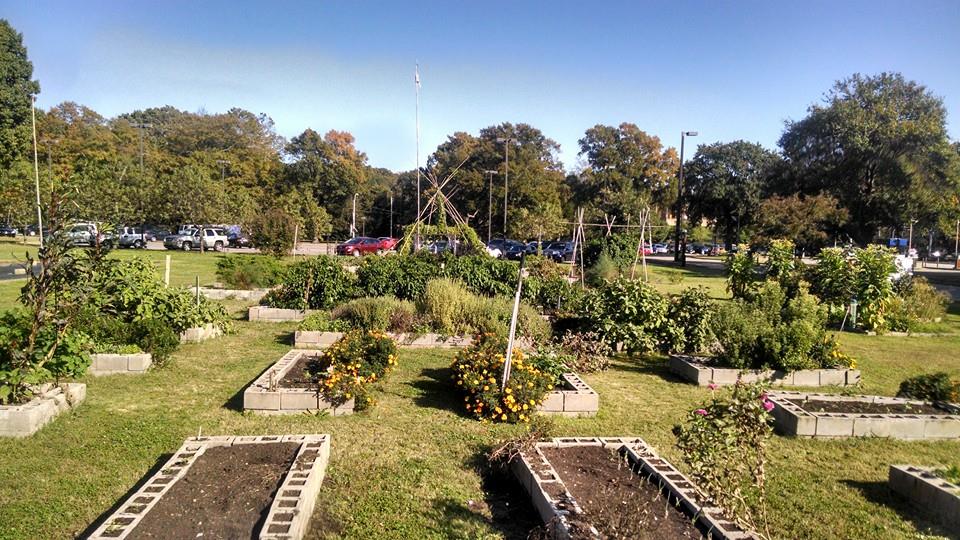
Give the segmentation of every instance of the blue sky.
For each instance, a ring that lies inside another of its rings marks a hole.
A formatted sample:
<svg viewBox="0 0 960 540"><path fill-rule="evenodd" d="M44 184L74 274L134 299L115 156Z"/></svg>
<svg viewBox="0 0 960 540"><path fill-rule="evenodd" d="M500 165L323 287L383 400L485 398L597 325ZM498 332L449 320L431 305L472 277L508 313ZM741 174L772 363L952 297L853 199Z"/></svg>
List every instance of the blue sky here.
<svg viewBox="0 0 960 540"><path fill-rule="evenodd" d="M42 90L38 103L44 108L66 100L80 102L107 116L166 103L190 111L220 112L234 106L271 115L281 136L292 137L306 128L350 130L373 166L410 170L415 162L413 63L421 64L421 160L454 131L477 133L480 128L505 121L530 123L561 144L561 158L569 168L577 166L577 141L590 126L628 121L678 147L680 130L699 130L698 143L743 139L774 147L786 120L802 118L808 105L819 100L835 80L857 72L900 71L944 98L954 140L960 126L960 2L928 0L910 2L837 0L810 2L763 1L645 2L457 2L192 2L65 2L5 0L0 11L23 35Z"/></svg>

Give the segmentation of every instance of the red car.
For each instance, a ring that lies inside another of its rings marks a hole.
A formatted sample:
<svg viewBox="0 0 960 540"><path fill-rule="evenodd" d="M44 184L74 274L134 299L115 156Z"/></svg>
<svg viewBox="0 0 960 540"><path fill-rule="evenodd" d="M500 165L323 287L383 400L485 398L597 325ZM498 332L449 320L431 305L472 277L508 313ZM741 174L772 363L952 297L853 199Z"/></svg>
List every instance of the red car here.
<svg viewBox="0 0 960 540"><path fill-rule="evenodd" d="M374 253L379 253L383 251L380 240L376 238L364 237L355 237L348 241L337 246L336 251L337 255L353 256L358 257L365 254Z"/></svg>
<svg viewBox="0 0 960 540"><path fill-rule="evenodd" d="M399 240L395 238L387 237L381 237L377 239L380 241L381 250L386 251L394 250Z"/></svg>

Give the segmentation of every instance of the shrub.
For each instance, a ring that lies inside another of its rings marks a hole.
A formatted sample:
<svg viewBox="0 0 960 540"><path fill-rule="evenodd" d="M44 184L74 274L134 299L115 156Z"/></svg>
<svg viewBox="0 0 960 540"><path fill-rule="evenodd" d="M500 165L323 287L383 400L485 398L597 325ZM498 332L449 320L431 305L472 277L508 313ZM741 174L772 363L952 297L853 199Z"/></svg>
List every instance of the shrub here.
<svg viewBox="0 0 960 540"><path fill-rule="evenodd" d="M453 334L478 330L476 326L470 324L469 318L484 302L471 293L459 282L447 278L433 279L427 284L423 295L417 303L418 310L432 325L438 331L448 334Z"/></svg>
<svg viewBox="0 0 960 540"><path fill-rule="evenodd" d="M869 329L881 331L886 328L886 318L887 309L893 295L892 285L889 276L895 269L892 251L881 246L873 245L865 249L859 249L855 251L856 266L856 278L854 284L854 292L859 304L860 316L863 326Z"/></svg>
<svg viewBox="0 0 960 540"><path fill-rule="evenodd" d="M545 309L554 310L561 313L570 313L578 311L584 295L584 291L579 284L572 283L563 275L553 275L539 276L532 273L525 279L522 291L522 297L533 304Z"/></svg>
<svg viewBox="0 0 960 540"><path fill-rule="evenodd" d="M927 401L940 401L960 403L960 380L953 380L946 372L937 372L937 373L921 375L909 378L901 382L897 396L901 397Z"/></svg>
<svg viewBox="0 0 960 540"><path fill-rule="evenodd" d="M705 288L699 287L684 289L681 294L670 299L667 311L667 320L663 340L665 346L671 351L690 353L705 351L712 341L712 335L710 323L714 308Z"/></svg>
<svg viewBox="0 0 960 540"><path fill-rule="evenodd" d="M442 258L445 274L460 281L473 293L486 296L512 296L515 292L519 270L519 265L515 262L503 259L499 259L484 255L477 255L456 257L451 254L448 254Z"/></svg>
<svg viewBox="0 0 960 540"><path fill-rule="evenodd" d="M394 331L401 332L406 330L397 326L416 319L416 307L412 302L398 300L393 297L386 296L374 298L360 298L341 305L331 311L330 316L337 321L341 321L350 327L367 330Z"/></svg>
<svg viewBox="0 0 960 540"><path fill-rule="evenodd" d="M397 349L393 340L381 332L373 331L354 330L349 332L322 353L320 365L329 367L326 371L319 372L319 389L324 398L336 406L340 406L351 399L355 399L355 410L365 410L374 403L369 394L368 386L384 377L387 372L397 361Z"/></svg>
<svg viewBox="0 0 960 540"><path fill-rule="evenodd" d="M289 267L285 278L279 287L270 291L262 300L261 304L275 307L293 309L328 309L353 297L355 290L355 278L332 257L322 255L297 262Z"/></svg>
<svg viewBox="0 0 960 540"><path fill-rule="evenodd" d="M238 289L269 288L281 282L285 274L286 268L282 262L275 258L259 256L229 255L219 257L217 261L217 278L229 288Z"/></svg>
<svg viewBox="0 0 960 540"><path fill-rule="evenodd" d="M364 296L378 296L391 295L403 300L415 300L422 296L428 281L442 275L439 259L431 254L422 252L407 256L367 257L359 264L356 272L358 293Z"/></svg>
<svg viewBox="0 0 960 540"><path fill-rule="evenodd" d="M586 273L586 281L592 285L597 286L601 286L604 282L617 280L620 276L620 268L614 260L605 252L601 252L595 263L589 266Z"/></svg>
<svg viewBox="0 0 960 540"><path fill-rule="evenodd" d="M820 253L817 264L811 268L808 272L812 292L823 302L828 305L842 307L848 304L853 297L856 272L852 261L848 259L843 249L839 248L825 248Z"/></svg>
<svg viewBox="0 0 960 540"><path fill-rule="evenodd" d="M560 341L560 348L568 354L567 364L572 371L579 373L588 373L605 370L609 365L609 357L612 351L608 345L595 332L585 332L579 333L567 332Z"/></svg>
<svg viewBox="0 0 960 540"><path fill-rule="evenodd" d="M570 371L570 355L560 348L552 344L540 344L528 355L527 360L529 365L547 375L552 379L554 387L562 387L564 384L563 374Z"/></svg>
<svg viewBox="0 0 960 540"><path fill-rule="evenodd" d="M473 345L458 352L451 367L455 383L465 394L464 401L467 412L481 420L512 422L528 422L549 391L555 386L553 378L530 365L520 350L515 349L511 365L511 376L505 389L501 390L500 381L505 361L506 341L500 337L488 334L477 335Z"/></svg>
<svg viewBox="0 0 960 540"><path fill-rule="evenodd" d="M595 266L604 254L609 261L617 270L631 267L636 257L637 248L640 240L639 235L620 233L615 233L608 236L593 239L587 242L584 251L584 258L585 266L590 267Z"/></svg>
<svg viewBox="0 0 960 540"><path fill-rule="evenodd" d="M898 280L894 285L895 296L890 301L887 314L888 326L893 331L916 331L922 328L922 324L935 322L946 315L946 311L950 301L950 296L936 289L923 277L914 277L908 275Z"/></svg>
<svg viewBox="0 0 960 540"><path fill-rule="evenodd" d="M736 301L720 305L712 320L712 330L717 339L718 349L715 354L718 364L739 369L749 369L754 367L760 357L759 348L760 337L771 331L772 324L754 308L742 300Z"/></svg>
<svg viewBox="0 0 960 540"><path fill-rule="evenodd" d="M749 251L744 249L736 253L732 253L728 254L725 260L725 271L727 275L727 290L731 293L734 298L743 298L747 296L753 288L756 281L756 271L754 257Z"/></svg>
<svg viewBox="0 0 960 540"><path fill-rule="evenodd" d="M251 235L252 242L264 252L280 257L289 253L293 247L295 233L298 222L296 218L280 208L272 208L257 216L253 223Z"/></svg>
<svg viewBox="0 0 960 540"><path fill-rule="evenodd" d="M31 369L17 368L15 354L10 347L0 347L0 403L18 403L29 399L30 393L28 388L22 388L21 393L13 392L12 383L18 382L28 387L48 381L83 376L90 364L89 350L93 347L92 341L83 333L75 331L64 332L58 345L54 348L57 338L57 329L52 326L44 326L36 335L34 347L26 361L31 363ZM17 351L25 351L32 328L32 318L28 312L23 310L14 310L0 313L0 343L18 346ZM53 355L47 358L51 350Z"/></svg>
<svg viewBox="0 0 960 540"><path fill-rule="evenodd" d="M741 527L759 532L769 537L767 522L765 485L766 445L772 433L770 412L775 406L767 398L762 385L737 383L729 392L716 392L709 403L688 413L684 424L675 426L673 431L677 438L677 445L690 469L694 480L710 499Z"/></svg>
<svg viewBox="0 0 960 540"><path fill-rule="evenodd" d="M667 301L652 287L641 282L619 279L588 292L584 300L583 312L591 327L607 344L612 345L622 341L628 351L641 353L654 351L660 349L664 325L667 321Z"/></svg>
<svg viewBox="0 0 960 540"><path fill-rule="evenodd" d="M341 332L352 330L349 321L332 319L330 311L323 310L314 312L308 315L300 323L297 330L304 331Z"/></svg>
<svg viewBox="0 0 960 540"><path fill-rule="evenodd" d="M131 342L135 344L142 350L151 354L153 365L159 367L164 365L171 355L180 345L179 335L164 321L156 319L144 319L132 325Z"/></svg>
<svg viewBox="0 0 960 540"><path fill-rule="evenodd" d="M798 286L800 277L798 260L795 254L795 246L792 241L784 239L776 239L771 242L769 247L766 274L767 279L774 279L792 296Z"/></svg>

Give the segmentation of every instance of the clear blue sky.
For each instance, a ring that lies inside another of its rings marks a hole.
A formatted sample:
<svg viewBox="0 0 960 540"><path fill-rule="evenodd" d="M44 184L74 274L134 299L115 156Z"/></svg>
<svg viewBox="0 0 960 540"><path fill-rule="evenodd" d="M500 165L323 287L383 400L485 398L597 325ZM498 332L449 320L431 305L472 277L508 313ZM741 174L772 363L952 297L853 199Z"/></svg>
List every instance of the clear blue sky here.
<svg viewBox="0 0 960 540"><path fill-rule="evenodd" d="M592 125L631 122L677 147L680 130L699 130L698 143L744 139L774 148L786 119L798 119L836 80L857 72L900 71L944 98L955 139L960 108L960 1L889 1L595 2L459 2L193 2L65 2L8 0L0 6L0 14L22 32L42 88L39 104L45 108L69 99L89 106L107 116L166 103L190 111L220 112L234 106L271 115L281 136L292 137L306 128L350 130L372 165L399 170L413 169L415 157L413 63L420 61L422 81L422 160L453 131L477 132L480 128L505 121L530 123L561 144L563 163L572 168L577 162L577 139Z"/></svg>

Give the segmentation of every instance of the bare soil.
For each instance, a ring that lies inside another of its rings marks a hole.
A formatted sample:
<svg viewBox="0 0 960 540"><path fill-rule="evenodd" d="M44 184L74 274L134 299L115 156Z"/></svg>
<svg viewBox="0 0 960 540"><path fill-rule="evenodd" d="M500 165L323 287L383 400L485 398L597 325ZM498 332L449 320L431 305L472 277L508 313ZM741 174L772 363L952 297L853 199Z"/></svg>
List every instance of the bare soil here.
<svg viewBox="0 0 960 540"><path fill-rule="evenodd" d="M157 503L129 535L128 539L164 539L177 538L211 540L249 538L256 538L265 520L273 499L284 477L293 464L300 444L291 442L280 443L244 444L208 448L196 461L187 472Z"/></svg>
<svg viewBox="0 0 960 540"><path fill-rule="evenodd" d="M326 369L327 365L322 361L320 356L315 356L303 355L297 361L277 383L278 387L289 388L313 388L317 386L318 382L318 373Z"/></svg>
<svg viewBox="0 0 960 540"><path fill-rule="evenodd" d="M596 446L575 446L560 448L543 448L542 452L561 478L574 499L584 511L581 515L571 517L573 538L596 538L589 533L592 525L605 538L656 539L694 539L703 537L688 516L671 504L666 493L661 493L658 487L645 478L632 471L631 467L617 452Z"/></svg>
<svg viewBox="0 0 960 540"><path fill-rule="evenodd" d="M876 403L860 401L807 400L792 399L788 401L810 412L865 414L900 414L923 415L939 415L950 414L950 412L927 404L919 405L892 403Z"/></svg>

